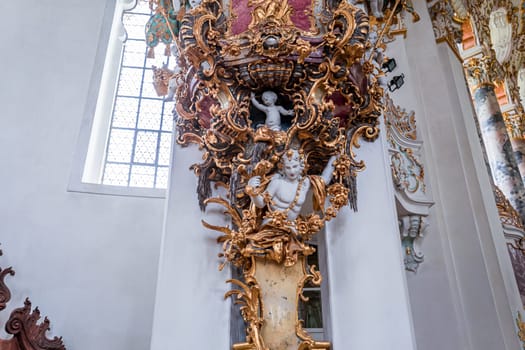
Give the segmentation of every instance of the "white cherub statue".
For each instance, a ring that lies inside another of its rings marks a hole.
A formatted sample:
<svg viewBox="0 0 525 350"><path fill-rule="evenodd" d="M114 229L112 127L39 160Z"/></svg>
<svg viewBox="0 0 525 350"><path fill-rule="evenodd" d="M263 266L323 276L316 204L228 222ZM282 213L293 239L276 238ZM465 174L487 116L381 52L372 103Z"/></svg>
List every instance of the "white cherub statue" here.
<svg viewBox="0 0 525 350"><path fill-rule="evenodd" d="M275 105L277 98L277 94L272 91L265 91L262 95L263 105L257 101L253 92L251 94L251 101L256 108L266 114L265 124L270 130L275 131L281 131L281 115L293 116L295 114L294 110L287 110L281 106Z"/></svg>
<svg viewBox="0 0 525 350"><path fill-rule="evenodd" d="M337 156L332 156L329 160L322 174L314 179L312 176L307 176L304 174L305 164L305 159L296 149L289 149L282 155L280 167L281 169L280 173L273 175L265 190L266 195L257 195L251 194L250 198L257 208L264 208L267 204L272 212L279 212L285 214L287 220L293 221L297 218L306 199L307 194L312 185L312 181L319 181L315 179L322 178L325 184L329 184L331 180L334 168L334 162ZM261 184L261 176L254 176L248 180L248 185L255 189L259 188ZM263 225L269 222L270 218L263 220ZM265 196L271 200L269 204L265 199Z"/></svg>

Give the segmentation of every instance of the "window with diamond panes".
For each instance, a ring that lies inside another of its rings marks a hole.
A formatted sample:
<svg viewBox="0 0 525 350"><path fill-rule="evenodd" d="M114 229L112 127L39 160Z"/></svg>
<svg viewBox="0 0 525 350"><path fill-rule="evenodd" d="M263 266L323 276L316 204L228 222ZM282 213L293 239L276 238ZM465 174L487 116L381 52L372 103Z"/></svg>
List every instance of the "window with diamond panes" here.
<svg viewBox="0 0 525 350"><path fill-rule="evenodd" d="M123 49L120 69L114 101L102 180L102 184L111 185L152 188L167 188L167 183L172 133L172 114L173 104L164 102L162 97L158 97L153 86L153 73L152 66L160 67L165 64L170 64L170 58L164 55L164 49L160 47L155 52L155 58L147 58L147 48L144 37L144 28L151 14L148 2L139 1L134 9L123 12L122 21L127 34Z"/></svg>

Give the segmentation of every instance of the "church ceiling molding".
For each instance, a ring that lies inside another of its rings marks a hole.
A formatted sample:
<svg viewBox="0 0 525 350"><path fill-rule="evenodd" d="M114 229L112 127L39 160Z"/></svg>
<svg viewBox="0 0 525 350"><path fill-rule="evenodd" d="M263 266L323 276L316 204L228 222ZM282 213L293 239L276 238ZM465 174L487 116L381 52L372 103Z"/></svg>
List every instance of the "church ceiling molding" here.
<svg viewBox="0 0 525 350"><path fill-rule="evenodd" d="M458 47L462 40L462 23L469 21L474 28L473 32L477 38L476 42L480 45L478 50L484 56L496 61L492 68L495 82L506 82L511 101L522 109L519 85L519 71L525 67L525 14L525 1L497 0L475 0L471 1L455 0L431 0L427 3L434 30L435 36L438 42L446 41L458 56L461 57ZM476 50L468 50L463 53L471 55Z"/></svg>
<svg viewBox="0 0 525 350"><path fill-rule="evenodd" d="M14 309L11 313L5 325L6 333L13 336L9 339L0 339L0 350L66 350L61 337L48 338L46 334L50 329L50 321L45 317L43 321L39 323L41 316L37 306L33 311L30 300L26 299L23 307ZM11 293L5 282L5 277L9 275L14 276L15 271L10 267L4 269L0 268L0 311L5 309L7 304L11 298ZM3 253L0 249L0 257Z"/></svg>
<svg viewBox="0 0 525 350"><path fill-rule="evenodd" d="M157 70L159 91L175 98L175 114L178 143L182 145L198 144L203 152L202 161L191 166L198 178L197 195L202 209L211 204L220 206L231 219L230 226L218 226L203 221L204 226L220 234L218 241L222 248L220 269L231 264L242 271L242 278L229 280L234 287L225 297L233 297L246 324L246 342L232 345L234 349L251 349L310 350L331 348L329 342L314 340L306 330L298 313L300 303L309 301L303 292L306 286L319 286L323 279L316 266L307 264L307 259L316 249L309 241L346 205L356 211L358 206L356 178L366 168L365 161L357 158L356 151L362 141L372 142L378 137L380 116L384 109L383 70L385 41L398 34L404 12L411 14L414 21L420 19L409 0L366 2L364 9L346 1L295 0L291 1L264 0L192 1L189 7L162 0L150 0L155 13L146 29L148 45L167 44L178 65L166 75ZM227 196L214 197L213 187L225 187ZM307 194L312 196L312 208L306 208Z"/></svg>
<svg viewBox="0 0 525 350"><path fill-rule="evenodd" d="M519 75L519 71L525 67L525 32L524 1L519 3L508 0L496 0L484 1L477 0L468 2L468 10L471 16L473 25L475 26L478 38L478 42L482 45L482 51L485 56L491 57L498 63L494 70L497 74L496 81L506 81L512 103L519 105L520 110L522 107L520 100L518 83Z"/></svg>

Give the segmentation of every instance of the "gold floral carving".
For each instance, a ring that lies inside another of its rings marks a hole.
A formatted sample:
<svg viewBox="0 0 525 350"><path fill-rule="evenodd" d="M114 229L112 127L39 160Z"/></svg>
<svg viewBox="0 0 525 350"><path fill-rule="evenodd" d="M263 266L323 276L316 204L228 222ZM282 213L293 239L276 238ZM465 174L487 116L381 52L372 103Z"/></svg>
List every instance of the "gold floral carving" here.
<svg viewBox="0 0 525 350"><path fill-rule="evenodd" d="M525 322L523 322L522 317L520 312L518 310L518 315L516 319L516 325L518 329L518 337L522 344L524 350L525 348Z"/></svg>
<svg viewBox="0 0 525 350"><path fill-rule="evenodd" d="M391 164L393 180L396 187L404 189L410 193L415 193L419 191L425 192L424 173L424 169L418 158L414 154L412 149L403 147L398 147L398 151L391 155Z"/></svg>
<svg viewBox="0 0 525 350"><path fill-rule="evenodd" d="M483 56L481 57L475 57L468 60L464 63L464 66L467 79L471 91L474 91L478 89L482 86L494 86L496 80L498 80L497 71L497 61L493 57L489 56Z"/></svg>
<svg viewBox="0 0 525 350"><path fill-rule="evenodd" d="M493 76L493 80L504 81L508 84L511 99L514 103L518 103L519 99L519 94L516 83L520 68L522 68L525 56L525 36L523 35L525 28L525 12L523 0L519 3L511 0L474 0L465 2L469 14L473 25L484 56L489 57L495 61L496 54L491 44L491 16L497 11L502 11L506 12L506 19L511 28L510 32L513 33L511 40L509 44L513 48L510 52L510 56L501 64L497 62L493 64L491 68Z"/></svg>
<svg viewBox="0 0 525 350"><path fill-rule="evenodd" d="M388 94L385 97L385 109L384 116L387 129L387 137L390 147L391 167L393 180L396 187L413 194L419 191L425 192L424 169L418 154L414 153L414 149L397 141L394 137L394 131L403 138L414 141L417 139L417 132L415 116L415 111L409 112L395 104Z"/></svg>
<svg viewBox="0 0 525 350"><path fill-rule="evenodd" d="M523 138L525 134L525 127L523 119L523 114L518 113L514 110L513 110L502 113L509 135L513 138Z"/></svg>
<svg viewBox="0 0 525 350"><path fill-rule="evenodd" d="M500 220L502 224L518 228L523 230L525 228L519 215L515 209L512 206L505 196L497 186L493 187L494 192L499 215L500 216Z"/></svg>
<svg viewBox="0 0 525 350"><path fill-rule="evenodd" d="M392 127L396 129L401 135L408 139L413 140L417 140L417 132L415 115L415 111L407 112L405 109L395 105L393 101L388 94L385 97L385 120L388 127Z"/></svg>
<svg viewBox="0 0 525 350"><path fill-rule="evenodd" d="M254 28L260 25L266 21L275 21L281 26L293 26L290 17L292 10L288 4L287 0L249 0L248 5L252 7L251 13L252 19L249 28Z"/></svg>
<svg viewBox="0 0 525 350"><path fill-rule="evenodd" d="M462 40L462 23L468 20L466 10L460 12L456 11L456 7L459 7L462 0L433 0L428 2L429 14L431 18L435 38L437 42L446 42L459 58L459 53L457 46Z"/></svg>

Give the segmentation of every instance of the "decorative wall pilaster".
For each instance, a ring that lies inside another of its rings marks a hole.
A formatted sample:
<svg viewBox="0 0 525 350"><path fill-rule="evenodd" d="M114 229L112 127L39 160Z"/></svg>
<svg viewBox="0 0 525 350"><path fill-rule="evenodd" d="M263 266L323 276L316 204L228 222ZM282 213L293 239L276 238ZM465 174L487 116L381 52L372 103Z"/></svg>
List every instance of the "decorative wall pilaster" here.
<svg viewBox="0 0 525 350"><path fill-rule="evenodd" d="M495 63L493 59L486 57L479 58L475 57L467 61L465 65L466 76L473 96L476 113L479 121L481 134L487 153L489 163L495 183L501 190L523 219L525 218L525 190L514 154L511 146L510 139L504 121L494 90L494 77L493 75Z"/></svg>
<svg viewBox="0 0 525 350"><path fill-rule="evenodd" d="M405 270L416 272L419 266L425 260L420 245L427 226L426 220L429 213L429 208L434 204L427 193L424 178L425 174L421 159L421 150L423 143L417 139L415 112L407 112L394 104L393 100L387 95L385 99L385 118L393 183L394 185L401 240L404 253Z"/></svg>

